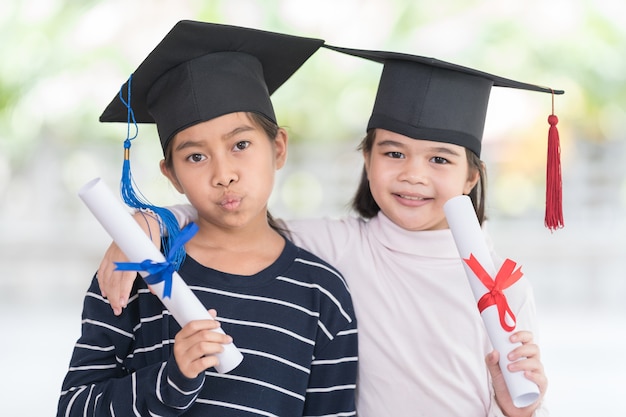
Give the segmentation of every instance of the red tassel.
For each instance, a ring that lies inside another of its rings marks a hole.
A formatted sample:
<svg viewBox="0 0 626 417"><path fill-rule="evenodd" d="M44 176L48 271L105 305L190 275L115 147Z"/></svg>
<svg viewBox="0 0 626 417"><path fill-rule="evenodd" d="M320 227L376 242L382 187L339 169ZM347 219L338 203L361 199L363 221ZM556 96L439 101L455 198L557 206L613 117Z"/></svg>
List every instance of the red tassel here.
<svg viewBox="0 0 626 417"><path fill-rule="evenodd" d="M554 112L554 93L553 96L553 109L552 114L547 118L550 125L548 136L547 165L546 178L546 199L545 226L552 231L563 227L564 225L562 210L562 183L560 153L560 141L557 127L558 119Z"/></svg>

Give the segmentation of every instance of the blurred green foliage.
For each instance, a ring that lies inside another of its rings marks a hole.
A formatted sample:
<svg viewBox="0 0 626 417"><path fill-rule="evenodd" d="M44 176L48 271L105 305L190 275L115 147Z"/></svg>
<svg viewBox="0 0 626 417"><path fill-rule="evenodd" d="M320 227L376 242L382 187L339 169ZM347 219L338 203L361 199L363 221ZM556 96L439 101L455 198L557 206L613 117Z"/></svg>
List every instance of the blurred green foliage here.
<svg viewBox="0 0 626 417"><path fill-rule="evenodd" d="M42 148L68 155L78 149L93 152L117 165L117 148L125 132L123 127L99 124L96 118L124 80L179 17L241 25L326 39L328 43L360 48L387 49L431 56L529 82L546 82L567 92L556 101L561 124L564 147L574 140L601 142L624 139L623 119L626 114L626 61L622 56L626 38L626 30L620 20L626 8L621 2L581 0L544 2L538 0L527 2L468 1L422 2L394 0L322 0L314 3L295 0L173 1L134 1L6 0L0 7L2 58L0 65L0 177L0 188L29 167ZM362 135L375 95L380 66L366 61L347 60L323 49L273 96L280 122L289 129L293 142L328 143L347 140L356 146ZM142 134L153 135L152 127L140 126ZM535 158L535 146L527 146L529 159ZM548 115L547 99L537 102ZM524 152L524 146L508 152ZM538 156L535 169L543 158Z"/></svg>

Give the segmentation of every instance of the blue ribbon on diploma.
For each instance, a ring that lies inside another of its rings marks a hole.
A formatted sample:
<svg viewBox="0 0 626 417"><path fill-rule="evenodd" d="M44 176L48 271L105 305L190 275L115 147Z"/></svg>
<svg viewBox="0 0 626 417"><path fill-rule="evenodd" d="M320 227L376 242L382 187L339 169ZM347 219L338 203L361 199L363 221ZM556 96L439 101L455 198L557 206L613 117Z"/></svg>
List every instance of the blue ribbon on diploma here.
<svg viewBox="0 0 626 417"><path fill-rule="evenodd" d="M157 262L147 259L139 263L125 262L115 262L116 270L123 271L144 271L150 274L144 278L147 284L152 285L164 282L163 298L167 298L171 297L172 285L172 275L175 270L175 266L173 259L177 251L195 235L198 230L198 226L192 222L185 227L173 242L165 262Z"/></svg>

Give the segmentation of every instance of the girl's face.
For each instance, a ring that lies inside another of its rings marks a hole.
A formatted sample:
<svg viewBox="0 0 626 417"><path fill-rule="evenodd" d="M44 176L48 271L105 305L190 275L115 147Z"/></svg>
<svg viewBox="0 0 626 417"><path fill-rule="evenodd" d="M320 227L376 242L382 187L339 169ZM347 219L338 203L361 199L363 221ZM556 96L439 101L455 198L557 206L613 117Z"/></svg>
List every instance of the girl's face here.
<svg viewBox="0 0 626 417"><path fill-rule="evenodd" d="M377 129L371 152L364 152L365 166L372 195L383 213L403 229L415 231L444 229L448 226L442 205L451 198L463 194L468 194L477 182L480 174L476 172L470 172L464 147L446 143L413 139L406 136L382 129Z"/></svg>
<svg viewBox="0 0 626 417"><path fill-rule="evenodd" d="M192 126L181 131L172 138L171 149L171 161L169 165L161 160L161 170L179 192L185 194L189 201L198 211L199 222L207 222L222 229L234 229L266 223L267 205L274 183L275 172L284 165L287 153L287 134L283 129L279 129L275 141L268 137L264 130L250 119L246 113L238 112L225 115Z"/></svg>

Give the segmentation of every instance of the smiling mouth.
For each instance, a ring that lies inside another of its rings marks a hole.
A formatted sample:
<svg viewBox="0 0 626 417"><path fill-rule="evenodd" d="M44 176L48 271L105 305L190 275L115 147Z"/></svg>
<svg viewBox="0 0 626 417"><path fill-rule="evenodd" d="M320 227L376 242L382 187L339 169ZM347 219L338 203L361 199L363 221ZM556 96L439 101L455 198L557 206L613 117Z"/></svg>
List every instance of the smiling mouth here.
<svg viewBox="0 0 626 417"><path fill-rule="evenodd" d="M405 195L401 194L395 194L399 197L407 200L418 201L423 201L431 199L432 198L426 197L422 197Z"/></svg>

